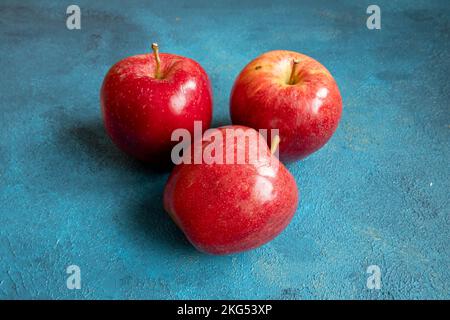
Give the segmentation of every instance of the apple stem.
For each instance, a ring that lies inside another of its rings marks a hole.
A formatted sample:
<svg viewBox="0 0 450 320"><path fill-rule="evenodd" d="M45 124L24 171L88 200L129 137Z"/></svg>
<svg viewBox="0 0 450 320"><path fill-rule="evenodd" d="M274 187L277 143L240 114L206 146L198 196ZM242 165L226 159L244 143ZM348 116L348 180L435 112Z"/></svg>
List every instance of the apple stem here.
<svg viewBox="0 0 450 320"><path fill-rule="evenodd" d="M300 62L300 60L294 59L292 64L292 68L288 84L292 85L295 84L295 80L296 68L297 66Z"/></svg>
<svg viewBox="0 0 450 320"><path fill-rule="evenodd" d="M278 147L280 142L280 138L279 135L275 135L272 140L271 142L270 153L273 155L276 151Z"/></svg>
<svg viewBox="0 0 450 320"><path fill-rule="evenodd" d="M151 45L154 55L156 62L156 64L155 75L154 75L156 79L160 79L160 61L159 52L159 48L157 43L152 43L152 45Z"/></svg>

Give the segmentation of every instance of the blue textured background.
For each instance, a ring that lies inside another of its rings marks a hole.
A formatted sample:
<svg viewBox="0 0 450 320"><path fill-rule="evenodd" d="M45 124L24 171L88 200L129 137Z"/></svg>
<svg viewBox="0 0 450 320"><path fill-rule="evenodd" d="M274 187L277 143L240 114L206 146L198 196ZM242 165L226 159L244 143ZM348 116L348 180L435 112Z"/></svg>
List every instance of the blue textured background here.
<svg viewBox="0 0 450 320"><path fill-rule="evenodd" d="M366 29L366 8L373 1L192 1L178 2L154 1L75 1L82 9L82 30L69 31L65 28L67 1L14 1L2 0L0 6L0 91L0 298L258 298L294 299L307 298L450 298L450 234L449 213L450 167L450 91L448 74L450 70L450 6L448 1L375 1L382 9L382 31ZM288 49L303 52L319 60L332 72L340 87L344 103L343 117L337 132L327 146L304 161L288 165L301 188L301 201L297 214L285 232L272 242L254 251L232 256L218 257L201 254L193 249L162 209L161 194L168 174L156 173L119 152L108 139L102 127L98 94L103 77L112 64L123 57L149 51L152 40L159 42L161 50L191 57L204 67L212 79L215 100L214 125L229 124L228 99L234 78L247 62L262 53L274 49ZM372 264L380 265L382 273L382 290L372 291L366 288L366 268ZM82 290L66 289L66 266L79 264L82 275Z"/></svg>

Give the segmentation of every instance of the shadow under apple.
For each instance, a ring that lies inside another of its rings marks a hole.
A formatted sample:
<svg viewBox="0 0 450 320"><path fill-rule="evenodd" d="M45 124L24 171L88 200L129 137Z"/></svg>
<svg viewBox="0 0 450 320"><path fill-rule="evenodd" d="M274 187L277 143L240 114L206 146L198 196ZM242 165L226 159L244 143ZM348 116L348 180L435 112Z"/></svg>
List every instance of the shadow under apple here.
<svg viewBox="0 0 450 320"><path fill-rule="evenodd" d="M135 242L146 249L160 251L165 255L181 254L186 255L190 255L198 253L188 241L182 232L163 209L162 200L162 194L154 192L150 192L150 196L145 199L130 206L127 213L125 212L124 218L128 219L123 227ZM153 246L158 241L158 247ZM161 185L161 190L165 186Z"/></svg>
<svg viewBox="0 0 450 320"><path fill-rule="evenodd" d="M165 166L155 168L130 157L118 149L112 142L105 131L102 121L98 120L86 122L77 121L70 126L59 130L58 143L59 150L70 154L70 161L88 161L89 170L95 175L98 170L106 170L115 175L127 177L120 180L121 188L132 190L122 197L123 201L127 201L126 209L115 213L111 211L111 220L115 222L119 229L145 248L183 251L184 254L191 253L194 249L163 208L162 197L164 188L169 172ZM107 183L99 183L99 185L107 185ZM98 174L99 180L103 177Z"/></svg>
<svg viewBox="0 0 450 320"><path fill-rule="evenodd" d="M173 166L170 164L163 163L150 165L135 159L121 151L116 147L108 136L104 128L103 124L100 120L81 124L68 128L68 135L74 139L81 151L93 158L97 165L123 169L127 170L138 171L150 174L160 174L169 173Z"/></svg>

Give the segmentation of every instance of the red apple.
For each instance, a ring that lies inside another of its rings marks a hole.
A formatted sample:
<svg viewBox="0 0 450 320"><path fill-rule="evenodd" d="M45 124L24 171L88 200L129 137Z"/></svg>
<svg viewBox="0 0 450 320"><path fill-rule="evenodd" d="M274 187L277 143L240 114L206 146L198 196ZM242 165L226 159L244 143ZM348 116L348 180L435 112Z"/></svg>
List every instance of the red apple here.
<svg viewBox="0 0 450 320"><path fill-rule="evenodd" d="M212 114L212 92L210 82L206 73L198 63L191 59L173 54L163 53L159 54L157 44L152 44L154 54L145 54L128 57L116 63L109 71L105 77L101 90L101 106L106 129L113 142L122 150L140 160L147 162L161 162L170 161L170 150L176 142L171 141L172 131L178 128L184 128L193 133L194 120L202 121L203 131L210 126Z"/></svg>
<svg viewBox="0 0 450 320"><path fill-rule="evenodd" d="M265 53L249 63L242 71L236 80L231 94L230 109L233 124L245 125L257 129L279 129L280 139L280 159L288 161L302 159L321 148L331 137L338 125L342 111L342 99L337 84L327 69L317 61L310 57L296 52L279 50Z"/></svg>
<svg viewBox="0 0 450 320"><path fill-rule="evenodd" d="M245 155L245 163L206 163L194 164L191 160L176 166L170 176L164 191L164 208L182 230L190 242L200 251L212 254L231 254L255 248L273 239L288 225L296 210L298 202L298 190L294 178L267 146L266 140L253 129L241 126L228 126L207 130L200 146L202 153L212 144L204 141L209 131L216 130L223 138L229 129L238 139L222 139L216 151L222 149L224 153L231 152L233 157L240 152ZM248 143L238 143L243 138L256 135L261 138L259 147ZM254 154L261 150L260 158L253 162L248 161L250 154ZM192 153L189 149L188 156L192 158Z"/></svg>

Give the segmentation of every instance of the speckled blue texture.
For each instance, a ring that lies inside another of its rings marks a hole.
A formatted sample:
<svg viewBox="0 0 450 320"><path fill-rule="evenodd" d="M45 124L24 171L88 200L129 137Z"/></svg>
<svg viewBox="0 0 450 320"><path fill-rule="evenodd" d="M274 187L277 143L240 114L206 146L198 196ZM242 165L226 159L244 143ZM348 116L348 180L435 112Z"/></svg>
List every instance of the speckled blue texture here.
<svg viewBox="0 0 450 320"><path fill-rule="evenodd" d="M366 28L366 8L373 1L208 1L75 1L82 9L82 30L69 32L65 27L67 1L16 1L2 0L0 4L0 109L0 298L44 298L61 299L84 298L156 298L160 299L247 298L301 299L318 298L396 299L413 298L450 298L450 218L449 213L450 167L450 83L450 6L448 1L375 1L382 9L382 30L371 31ZM302 52L319 60L332 72L340 87L344 103L343 117L337 132L326 147L304 161L288 165L301 190L301 201L295 217L287 229L271 243L251 252L225 257L208 256L195 251L162 209L162 192L168 173L156 173L119 152L106 136L102 125L99 103L99 90L104 75L112 64L123 57L149 51L152 40L159 42L161 50L191 57L199 62L211 76L215 98L214 125L229 124L228 98L233 81L244 65L259 54L274 49L287 49ZM66 267L73 263L81 267L82 290L66 289ZM366 289L367 267L373 264L380 265L382 273L382 290Z"/></svg>

